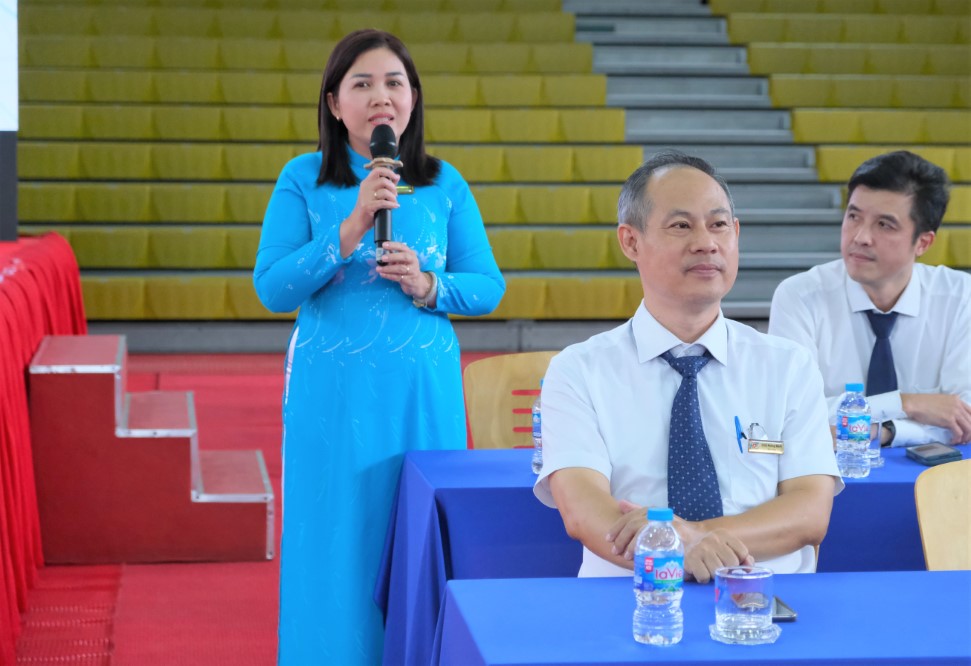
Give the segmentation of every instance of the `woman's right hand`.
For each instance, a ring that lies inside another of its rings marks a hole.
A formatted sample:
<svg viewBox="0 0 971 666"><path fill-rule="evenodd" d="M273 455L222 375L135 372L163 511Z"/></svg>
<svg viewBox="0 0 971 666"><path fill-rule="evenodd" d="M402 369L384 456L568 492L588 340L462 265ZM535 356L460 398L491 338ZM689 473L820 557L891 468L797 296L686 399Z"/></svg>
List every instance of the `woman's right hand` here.
<svg viewBox="0 0 971 666"><path fill-rule="evenodd" d="M374 224L374 216L378 210L399 208L396 186L401 177L388 167L379 166L374 168L360 184L357 201L351 215L341 224L341 254L345 257L349 256L359 244L361 239Z"/></svg>

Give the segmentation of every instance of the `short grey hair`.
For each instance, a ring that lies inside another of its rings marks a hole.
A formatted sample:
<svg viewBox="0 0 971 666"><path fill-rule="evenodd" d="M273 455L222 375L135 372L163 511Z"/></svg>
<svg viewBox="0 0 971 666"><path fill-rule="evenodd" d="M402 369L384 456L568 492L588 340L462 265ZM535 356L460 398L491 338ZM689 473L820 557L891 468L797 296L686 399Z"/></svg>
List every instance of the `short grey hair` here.
<svg viewBox="0 0 971 666"><path fill-rule="evenodd" d="M618 202L618 224L631 226L641 231L645 229L646 219L650 215L652 203L644 194L650 177L660 169L675 166L694 168L713 178L725 192L729 202L732 218L735 217L734 202L726 181L718 174L710 163L701 158L690 156L679 151L667 150L653 156L634 171L624 183Z"/></svg>

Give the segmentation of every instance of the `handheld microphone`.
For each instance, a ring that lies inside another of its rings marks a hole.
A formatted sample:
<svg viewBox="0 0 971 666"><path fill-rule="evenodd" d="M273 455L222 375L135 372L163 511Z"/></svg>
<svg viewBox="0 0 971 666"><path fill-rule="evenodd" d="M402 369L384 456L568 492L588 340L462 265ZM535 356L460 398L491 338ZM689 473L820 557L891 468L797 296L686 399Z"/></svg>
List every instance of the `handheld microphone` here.
<svg viewBox="0 0 971 666"><path fill-rule="evenodd" d="M395 134L390 125L380 124L375 127L372 133L369 147L373 165L385 165L393 168L397 164L394 159L397 152L397 146ZM392 240L391 209L380 209L374 215L374 240L378 262L383 264L381 260L384 253L382 246L384 242Z"/></svg>

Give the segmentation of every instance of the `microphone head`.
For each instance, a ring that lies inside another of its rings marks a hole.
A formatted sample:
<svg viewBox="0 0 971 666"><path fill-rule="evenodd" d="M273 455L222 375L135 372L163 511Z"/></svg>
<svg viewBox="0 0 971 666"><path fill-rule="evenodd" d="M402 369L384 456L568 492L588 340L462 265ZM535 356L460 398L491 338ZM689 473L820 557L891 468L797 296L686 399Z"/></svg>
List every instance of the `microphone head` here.
<svg viewBox="0 0 971 666"><path fill-rule="evenodd" d="M397 145L394 131L389 124L380 124L375 127L372 133L369 146L372 158L384 157L393 159L397 153Z"/></svg>

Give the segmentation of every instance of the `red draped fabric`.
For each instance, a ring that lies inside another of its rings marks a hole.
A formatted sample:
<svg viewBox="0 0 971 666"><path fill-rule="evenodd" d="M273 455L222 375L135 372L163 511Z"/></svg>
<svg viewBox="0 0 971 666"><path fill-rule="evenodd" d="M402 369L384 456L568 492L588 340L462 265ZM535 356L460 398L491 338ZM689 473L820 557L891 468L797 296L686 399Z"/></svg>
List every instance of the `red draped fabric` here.
<svg viewBox="0 0 971 666"><path fill-rule="evenodd" d="M28 365L43 336L50 334L85 334L86 329L78 266L71 248L63 237L53 233L11 242L0 242L0 663L13 663L15 642L20 629L20 615L25 608L27 593L43 563L31 449L26 379Z"/></svg>

